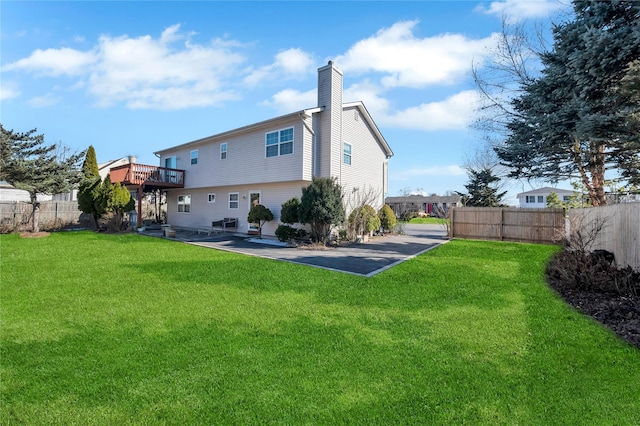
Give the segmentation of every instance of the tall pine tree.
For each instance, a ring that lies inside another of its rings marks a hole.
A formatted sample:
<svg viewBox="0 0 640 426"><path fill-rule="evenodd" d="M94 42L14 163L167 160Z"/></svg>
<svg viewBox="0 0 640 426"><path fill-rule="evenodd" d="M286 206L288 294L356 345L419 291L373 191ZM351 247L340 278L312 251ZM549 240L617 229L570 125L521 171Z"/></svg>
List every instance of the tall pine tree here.
<svg viewBox="0 0 640 426"><path fill-rule="evenodd" d="M632 86L625 81L637 82L630 73L640 57L640 1L614 1L574 0L575 19L555 28L553 50L541 56L543 68L541 77L525 84L524 93L512 102L516 115L508 124L509 135L504 145L496 149L499 159L511 168L511 177L524 178L540 178L550 181L578 177L587 190L593 205L606 204L605 188L605 171L613 168L631 181L640 179L640 130L637 118L640 106L637 100L637 91L627 89Z"/></svg>
<svg viewBox="0 0 640 426"><path fill-rule="evenodd" d="M79 186L78 199L78 207L83 212L90 215L93 227L97 230L98 220L104 209L100 204L100 194L101 180L98 167L95 150L93 146L89 146L87 150L85 159L82 168L82 179Z"/></svg>
<svg viewBox="0 0 640 426"><path fill-rule="evenodd" d="M484 168L480 170L468 169L469 178L469 182L465 187L468 193L458 193L462 198L463 205L471 207L497 207L502 205L502 200L506 194L506 191L502 192L497 188L497 184L501 179L494 175L490 168Z"/></svg>
<svg viewBox="0 0 640 426"><path fill-rule="evenodd" d="M23 133L7 130L0 124L0 179L5 180L10 184L29 193L32 210L32 232L39 232L39 204L37 200L38 193L51 195L69 191L79 182L78 164L84 153L70 153L67 148L58 144L45 145L43 134L36 134L37 128Z"/></svg>

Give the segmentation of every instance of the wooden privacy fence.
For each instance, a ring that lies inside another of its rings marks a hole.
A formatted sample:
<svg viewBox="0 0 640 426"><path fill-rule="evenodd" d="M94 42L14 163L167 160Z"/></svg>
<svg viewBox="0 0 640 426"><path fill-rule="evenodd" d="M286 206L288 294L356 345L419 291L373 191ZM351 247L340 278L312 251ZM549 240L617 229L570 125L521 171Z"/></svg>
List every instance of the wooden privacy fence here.
<svg viewBox="0 0 640 426"><path fill-rule="evenodd" d="M565 225L564 210L560 209L541 208L537 209L532 208L498 207L457 207L450 210L450 225L449 233L452 238L480 239L540 243L555 243L564 236Z"/></svg>
<svg viewBox="0 0 640 426"><path fill-rule="evenodd" d="M44 201L40 203L40 212L39 221L41 230L51 230L58 229L71 224L78 224L82 212L78 209L78 205L77 201ZM31 223L32 208L32 204L25 202L0 202L0 232L4 233L8 232L21 231L29 228Z"/></svg>
<svg viewBox="0 0 640 426"><path fill-rule="evenodd" d="M620 266L629 266L640 271L640 203L635 202L602 206L594 208L585 208L573 209L569 210L570 235L573 235L580 228L584 234L595 233L593 241L587 249L592 250L602 249L614 253L616 264ZM594 228L598 228L601 224L602 228L599 232L594 232Z"/></svg>

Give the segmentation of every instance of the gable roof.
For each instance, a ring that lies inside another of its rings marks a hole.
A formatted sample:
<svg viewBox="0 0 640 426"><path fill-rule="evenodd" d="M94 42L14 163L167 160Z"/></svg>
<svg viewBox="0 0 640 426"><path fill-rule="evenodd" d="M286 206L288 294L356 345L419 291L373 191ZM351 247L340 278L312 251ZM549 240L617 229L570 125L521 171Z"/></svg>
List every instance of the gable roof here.
<svg viewBox="0 0 640 426"><path fill-rule="evenodd" d="M388 158L393 157L393 152L385 139L380 132L377 126L362 101L355 101L357 102L343 103L343 110L347 108L354 107L358 108L361 115L365 120L374 133L387 157Z"/></svg>
<svg viewBox="0 0 640 426"><path fill-rule="evenodd" d="M167 148L154 152L155 155L161 155L167 152L196 146L201 144L214 142L214 141L231 137L240 134L252 131L279 121L297 117L308 117L315 113L323 112L325 107L316 107L301 110L241 127L188 142ZM343 103L343 111L347 108L356 107L371 129L388 159L393 156L393 152L362 102L358 101L359 102Z"/></svg>

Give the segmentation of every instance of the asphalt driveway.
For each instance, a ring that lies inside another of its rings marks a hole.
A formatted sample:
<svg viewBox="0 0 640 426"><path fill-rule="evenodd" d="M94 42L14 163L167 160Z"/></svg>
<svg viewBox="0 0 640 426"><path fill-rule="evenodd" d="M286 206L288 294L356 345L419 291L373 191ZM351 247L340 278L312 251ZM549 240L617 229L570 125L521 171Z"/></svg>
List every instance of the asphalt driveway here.
<svg viewBox="0 0 640 426"><path fill-rule="evenodd" d="M214 237L195 240L188 243L196 245L250 255L302 264L369 277L431 249L446 241L444 228L439 225L404 225L405 235L396 235L374 238L366 243L347 246L323 249L304 249L287 247L251 242L245 238L235 237Z"/></svg>

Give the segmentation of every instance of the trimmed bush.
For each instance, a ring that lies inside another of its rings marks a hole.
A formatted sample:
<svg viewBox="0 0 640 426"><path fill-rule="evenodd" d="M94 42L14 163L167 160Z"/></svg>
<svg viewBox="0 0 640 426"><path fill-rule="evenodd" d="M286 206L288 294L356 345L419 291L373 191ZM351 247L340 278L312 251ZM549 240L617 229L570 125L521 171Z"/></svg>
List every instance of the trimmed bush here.
<svg viewBox="0 0 640 426"><path fill-rule="evenodd" d="M389 231L393 230L397 222L397 218L396 218L395 214L388 204L384 204L378 212L378 216L380 220L380 224L384 230Z"/></svg>
<svg viewBox="0 0 640 426"><path fill-rule="evenodd" d="M350 229L358 235L363 235L379 229L381 225L381 222L374 208L368 205L365 205L352 211L348 219Z"/></svg>
<svg viewBox="0 0 640 426"><path fill-rule="evenodd" d="M298 212L300 223L310 224L312 239L316 242L326 243L332 225L339 225L344 221L345 215L342 188L335 178L313 178L312 183L308 186L302 189L302 195Z"/></svg>
<svg viewBox="0 0 640 426"><path fill-rule="evenodd" d="M299 222L299 217L298 210L299 212L300 201L297 197L293 197L282 204L281 209L281 213L280 222L287 224L291 224Z"/></svg>
<svg viewBox="0 0 640 426"><path fill-rule="evenodd" d="M275 232L276 237L283 242L293 241L292 240L304 238L307 234L306 230L302 229L295 228L288 225L279 225Z"/></svg>
<svg viewBox="0 0 640 426"><path fill-rule="evenodd" d="M259 204L252 206L247 218L248 223L257 223L258 225L259 236L261 238L262 228L265 223L274 219L274 217L271 211L263 205Z"/></svg>

